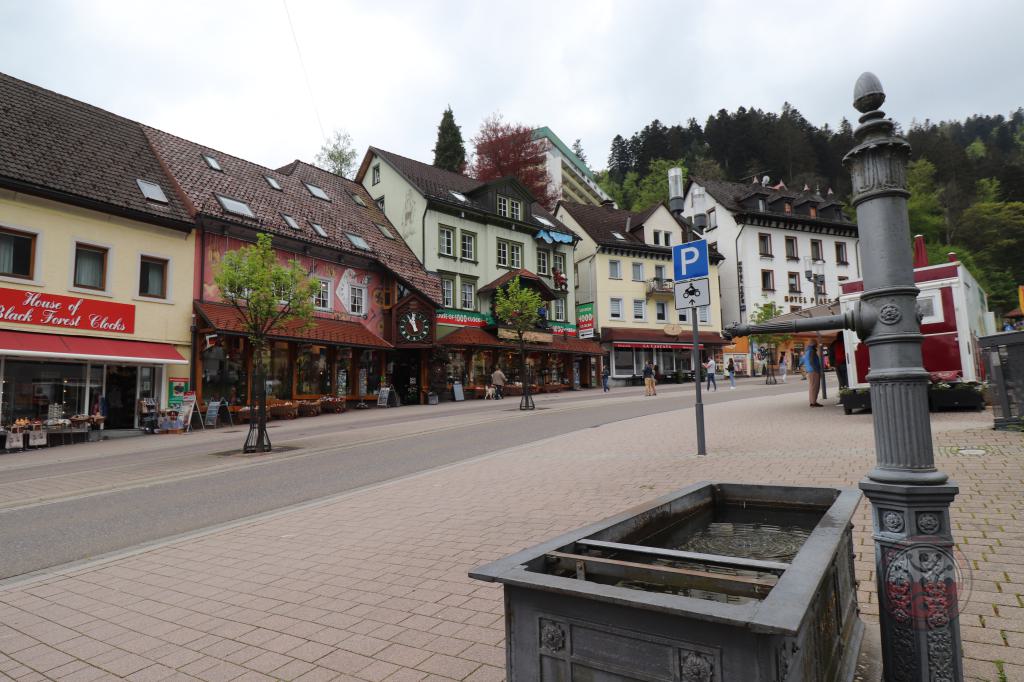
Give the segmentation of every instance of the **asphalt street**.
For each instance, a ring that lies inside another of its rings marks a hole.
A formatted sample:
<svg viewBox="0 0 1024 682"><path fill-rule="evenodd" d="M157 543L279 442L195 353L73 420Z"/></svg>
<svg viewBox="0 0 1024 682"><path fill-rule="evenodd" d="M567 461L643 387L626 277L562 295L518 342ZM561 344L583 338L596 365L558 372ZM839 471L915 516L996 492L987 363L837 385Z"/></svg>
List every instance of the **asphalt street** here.
<svg viewBox="0 0 1024 682"><path fill-rule="evenodd" d="M430 423L430 412L415 407L391 410L375 428L374 437L345 443L343 422L335 422L333 433L310 422L310 428L277 442L283 452L253 460L246 466L154 480L137 485L0 509L0 580L124 549L378 483L512 447L626 419L692 407L693 393L676 388L651 399L641 396L642 389L617 389L612 395L635 392L635 400L604 401L597 392L542 403L532 414L518 411L518 398L490 404L488 409L469 411L441 429L388 430L388 424ZM7 475L45 481L45 476L118 465L127 457L123 456L25 467ZM706 396L707 409L727 409L732 400L803 390L800 382L731 392L724 384L718 392ZM181 462L224 455L200 454L165 449L130 454L135 462L149 457ZM680 453L691 453L695 444L680 442ZM556 447L572 449L571 437ZM679 418L693 419L693 410L686 410ZM144 449L148 439L137 439Z"/></svg>

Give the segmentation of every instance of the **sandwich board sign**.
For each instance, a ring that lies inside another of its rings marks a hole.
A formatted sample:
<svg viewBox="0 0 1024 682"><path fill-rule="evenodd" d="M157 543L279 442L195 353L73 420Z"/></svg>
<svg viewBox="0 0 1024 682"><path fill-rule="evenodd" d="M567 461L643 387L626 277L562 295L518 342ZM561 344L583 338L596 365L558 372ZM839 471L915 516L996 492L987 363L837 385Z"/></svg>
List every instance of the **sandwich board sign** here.
<svg viewBox="0 0 1024 682"><path fill-rule="evenodd" d="M706 240L701 239L673 246L673 272L675 281L705 278L709 276L709 268L708 245Z"/></svg>
<svg viewBox="0 0 1024 682"><path fill-rule="evenodd" d="M675 306L677 310L706 306L710 305L711 301L710 288L710 278L699 279L677 282L674 284Z"/></svg>

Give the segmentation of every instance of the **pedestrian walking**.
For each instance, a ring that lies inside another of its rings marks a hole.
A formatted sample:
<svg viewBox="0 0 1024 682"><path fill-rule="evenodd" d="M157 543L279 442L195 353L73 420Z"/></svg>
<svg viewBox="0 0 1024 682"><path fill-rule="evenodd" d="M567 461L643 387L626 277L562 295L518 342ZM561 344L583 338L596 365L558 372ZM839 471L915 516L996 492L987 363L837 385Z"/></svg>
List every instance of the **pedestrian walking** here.
<svg viewBox="0 0 1024 682"><path fill-rule="evenodd" d="M703 363L703 367L707 370L707 386L705 390L710 390L714 385L714 389L717 393L717 386L715 374L716 372L716 363L713 356L705 363Z"/></svg>
<svg viewBox="0 0 1024 682"><path fill-rule="evenodd" d="M602 382L603 392L609 392L610 370L609 366L606 364L603 369L602 374Z"/></svg>
<svg viewBox="0 0 1024 682"><path fill-rule="evenodd" d="M844 336L840 333L837 338L830 347L830 354L839 384L839 389L844 389L848 388L848 378L846 360Z"/></svg>
<svg viewBox="0 0 1024 682"><path fill-rule="evenodd" d="M806 376L809 386L808 385L809 407L822 407L817 401L821 377L821 368L820 359L817 352L817 344L813 339L807 347L803 357L803 367L806 372Z"/></svg>
<svg viewBox="0 0 1024 682"><path fill-rule="evenodd" d="M499 400L503 398L503 388L507 380L506 376L499 367L495 366L491 377L491 381L495 390L495 399Z"/></svg>
<svg viewBox="0 0 1024 682"><path fill-rule="evenodd" d="M735 367L734 360L730 358L727 365L727 371L729 379L730 385L730 390L735 390L736 386L735 377Z"/></svg>
<svg viewBox="0 0 1024 682"><path fill-rule="evenodd" d="M652 362L648 360L645 364L643 371L643 376L645 388L645 396L651 396L655 395L655 374Z"/></svg>
<svg viewBox="0 0 1024 682"><path fill-rule="evenodd" d="M786 382L788 367L787 359L785 353L781 353L779 361L779 369L781 377L781 381L784 385Z"/></svg>

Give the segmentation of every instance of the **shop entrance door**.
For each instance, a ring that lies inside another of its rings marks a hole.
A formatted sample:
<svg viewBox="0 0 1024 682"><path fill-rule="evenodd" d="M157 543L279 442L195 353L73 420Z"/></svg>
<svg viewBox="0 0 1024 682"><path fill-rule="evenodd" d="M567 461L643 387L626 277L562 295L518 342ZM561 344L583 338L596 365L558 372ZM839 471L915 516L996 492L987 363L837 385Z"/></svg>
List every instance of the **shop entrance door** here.
<svg viewBox="0 0 1024 682"><path fill-rule="evenodd" d="M420 389L421 351L417 350L398 351L394 367L393 384L402 404L420 404Z"/></svg>
<svg viewBox="0 0 1024 682"><path fill-rule="evenodd" d="M136 408L139 367L128 365L106 365L106 388L105 392L108 410L108 415L106 421L106 429L131 429L136 427Z"/></svg>

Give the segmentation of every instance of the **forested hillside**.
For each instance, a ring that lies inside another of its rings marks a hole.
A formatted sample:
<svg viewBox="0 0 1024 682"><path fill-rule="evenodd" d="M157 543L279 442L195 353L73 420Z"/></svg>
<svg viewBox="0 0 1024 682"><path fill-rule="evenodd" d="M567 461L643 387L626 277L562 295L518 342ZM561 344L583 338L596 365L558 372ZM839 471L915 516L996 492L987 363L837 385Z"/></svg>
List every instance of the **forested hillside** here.
<svg viewBox="0 0 1024 682"><path fill-rule="evenodd" d="M1024 109L1018 109L1009 116L974 115L961 122L914 122L903 133L914 149L909 171L911 231L926 235L933 260L955 250L976 273L989 294L992 308L1002 313L1016 306L1016 284L1024 284ZM853 124L845 119L835 128L813 125L787 102L779 114L741 107L734 112L720 111L701 126L695 119L668 127L657 119L629 137L618 135L612 140L607 169L597 174L602 186L622 207L639 210L667 197L666 168L681 164L690 175L739 181L766 175L796 190L806 185L825 193L829 187L844 201L850 197L850 177L842 165L842 156L854 146Z"/></svg>

